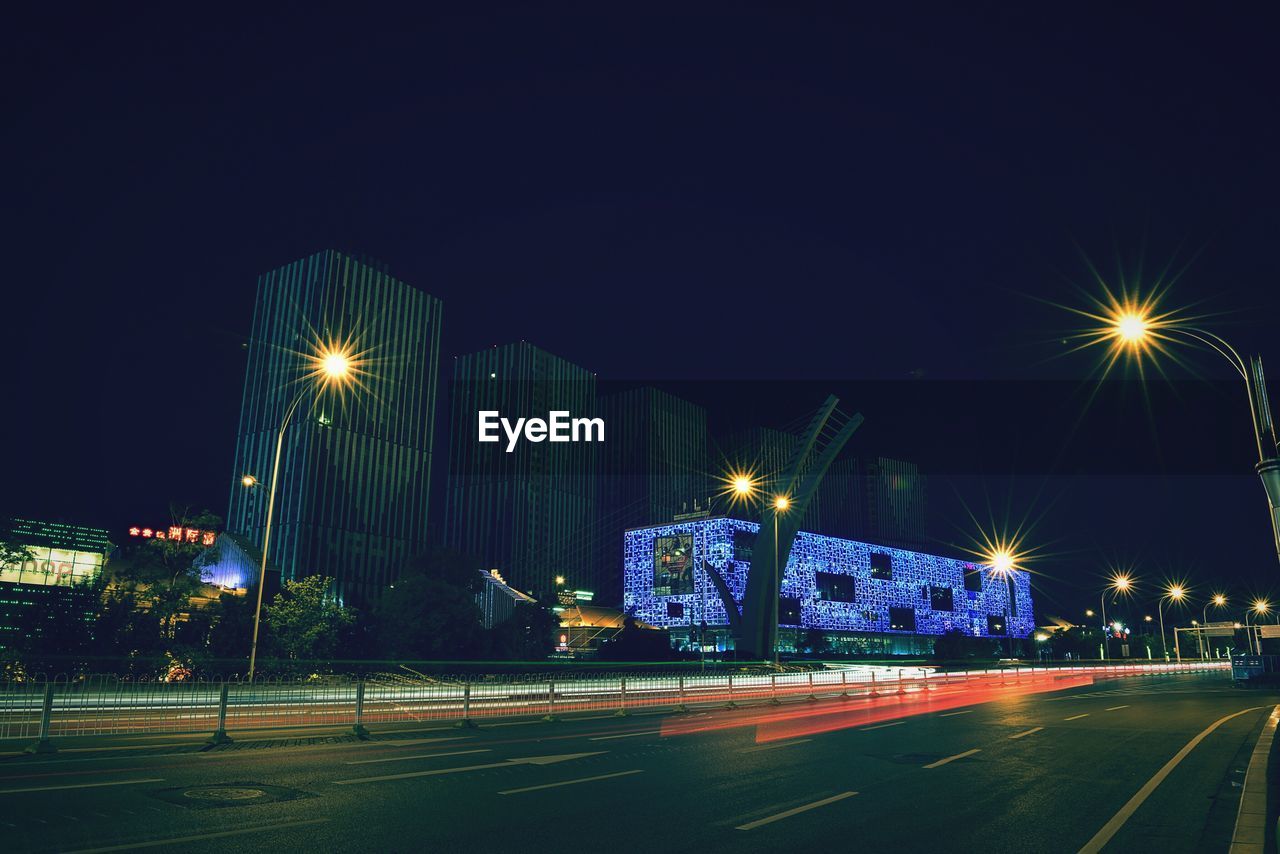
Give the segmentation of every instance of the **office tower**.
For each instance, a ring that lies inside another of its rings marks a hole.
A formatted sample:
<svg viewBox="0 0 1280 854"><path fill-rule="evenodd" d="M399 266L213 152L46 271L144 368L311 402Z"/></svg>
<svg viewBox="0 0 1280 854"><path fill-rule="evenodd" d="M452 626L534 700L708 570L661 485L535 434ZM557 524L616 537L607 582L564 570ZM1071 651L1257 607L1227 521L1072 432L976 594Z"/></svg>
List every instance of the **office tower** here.
<svg viewBox="0 0 1280 854"><path fill-rule="evenodd" d="M917 464L882 457L865 460L862 473L865 488L867 521L866 538L874 542L908 548L917 548L926 545L926 501L925 478L919 472Z"/></svg>
<svg viewBox="0 0 1280 854"><path fill-rule="evenodd" d="M708 509L709 500L719 487L711 483L707 467L706 411L701 407L652 387L642 387L599 397L599 411L610 431L610 441L601 446L597 520L596 529L598 554L593 567L594 577L589 583L597 602L612 606L621 603L622 585L623 534L626 529L670 522L678 516Z"/></svg>
<svg viewBox="0 0 1280 854"><path fill-rule="evenodd" d="M285 580L314 575L334 577L337 596L348 604L365 604L396 578L403 563L425 547L437 387L441 313L440 301L391 276L385 269L329 249L260 276L251 333L227 523L228 531L261 543L277 437L293 402L298 403L283 435L268 558ZM322 385L317 354L339 350L350 361L349 381Z"/></svg>
<svg viewBox="0 0 1280 854"><path fill-rule="evenodd" d="M479 442L479 412L494 412L513 423L520 418L549 418L552 412L568 412L572 418L594 418L596 381L594 373L525 342L520 341L456 358L451 386L450 470L446 506L445 538L448 546L483 561L483 569L497 569L511 587L540 596L555 592L558 577L564 577L566 586L578 587L592 577L595 455L599 443L516 440L512 445L502 429L497 430L498 442Z"/></svg>

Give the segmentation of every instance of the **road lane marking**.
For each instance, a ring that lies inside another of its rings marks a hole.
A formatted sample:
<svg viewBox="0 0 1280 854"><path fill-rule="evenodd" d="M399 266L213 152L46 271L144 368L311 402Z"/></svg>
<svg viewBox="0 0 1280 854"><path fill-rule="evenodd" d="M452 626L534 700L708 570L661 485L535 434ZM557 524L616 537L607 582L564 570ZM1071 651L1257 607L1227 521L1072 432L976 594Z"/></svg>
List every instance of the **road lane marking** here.
<svg viewBox="0 0 1280 854"><path fill-rule="evenodd" d="M1039 726L1031 729L1008 736L1009 739L1019 739L1043 730L1044 726Z"/></svg>
<svg viewBox="0 0 1280 854"><path fill-rule="evenodd" d="M1125 705L1121 705L1113 707L1106 708L1105 711L1111 711L1118 710L1131 707L1127 704Z"/></svg>
<svg viewBox="0 0 1280 854"><path fill-rule="evenodd" d="M476 737L469 735L465 736L441 737L424 738L402 739L391 739L387 738L375 739L368 742L369 746L388 747L393 747L407 746L472 739Z"/></svg>
<svg viewBox="0 0 1280 854"><path fill-rule="evenodd" d="M864 727L859 730L864 732L900 725L907 722L903 720L900 720L873 726Z"/></svg>
<svg viewBox="0 0 1280 854"><path fill-rule="evenodd" d="M590 741L597 741L618 739L660 734L661 730L650 730L638 732L594 737L589 738Z"/></svg>
<svg viewBox="0 0 1280 854"><path fill-rule="evenodd" d="M1084 713L1073 716L1065 718L1064 721L1071 721L1083 718L1089 716L1089 713Z"/></svg>
<svg viewBox="0 0 1280 854"><path fill-rule="evenodd" d="M967 710L957 711L940 714L939 717L947 717L966 714L972 713L973 709L965 709Z"/></svg>
<svg viewBox="0 0 1280 854"><path fill-rule="evenodd" d="M788 741L780 741L751 747L738 751L741 753L747 753L768 750L806 743L810 742L812 739L796 739Z"/></svg>
<svg viewBox="0 0 1280 854"><path fill-rule="evenodd" d="M346 785L397 780L406 779L512 766L521 764L546 765L601 754L606 751L529 757L510 759L495 763L411 772L389 775L333 781L337 785Z"/></svg>
<svg viewBox="0 0 1280 854"><path fill-rule="evenodd" d="M737 830L747 831L780 820L857 795L856 791L848 791L837 795L784 811L775 815L760 819L738 826Z"/></svg>
<svg viewBox="0 0 1280 854"><path fill-rule="evenodd" d="M981 751L981 749L973 749L957 754L956 754L923 766L924 768L929 769L936 768L957 760L971 756Z"/></svg>
<svg viewBox="0 0 1280 854"><path fill-rule="evenodd" d="M481 753L486 752L492 752L492 749L474 749L470 750L443 752L431 754L423 754L350 761L345 762L346 765L357 765L404 761Z"/></svg>
<svg viewBox="0 0 1280 854"><path fill-rule="evenodd" d="M1080 850L1080 854L1096 854L1101 851L1125 823L1150 795L1183 759L1205 738L1224 723L1239 716L1266 707L1260 706L1245 709L1218 719L1197 735L1172 757Z"/></svg>
<svg viewBox="0 0 1280 854"><path fill-rule="evenodd" d="M163 782L165 778L147 778L105 782L60 785L52 786L6 789L0 789L0 795L7 794L87 788L103 787L138 784L158 782Z"/></svg>
<svg viewBox="0 0 1280 854"><path fill-rule="evenodd" d="M499 791L499 795L508 795L577 784L608 779L642 773L645 769L637 769L628 771L618 772L571 780Z"/></svg>
<svg viewBox="0 0 1280 854"><path fill-rule="evenodd" d="M79 849L67 854L105 854L105 852L127 851L137 849L173 845L181 843L194 842L231 836L319 824L327 822L328 818L317 818L315 819L299 820L188 836L86 849Z"/></svg>

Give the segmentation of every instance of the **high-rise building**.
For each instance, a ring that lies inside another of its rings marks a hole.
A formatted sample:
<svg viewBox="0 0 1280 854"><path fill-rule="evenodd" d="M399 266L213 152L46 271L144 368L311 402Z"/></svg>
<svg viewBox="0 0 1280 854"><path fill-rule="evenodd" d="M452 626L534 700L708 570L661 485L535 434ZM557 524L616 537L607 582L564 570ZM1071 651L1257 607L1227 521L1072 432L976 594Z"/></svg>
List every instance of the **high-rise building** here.
<svg viewBox="0 0 1280 854"><path fill-rule="evenodd" d="M351 604L366 603L394 580L404 562L426 546L441 320L441 301L391 276L385 269L329 249L262 275L258 282L227 522L228 531L261 542L277 436L292 402L298 404L284 433L270 544L270 560L285 581L313 574L333 577L338 597ZM350 359L352 382L324 390L316 380L316 354L336 347ZM256 486L242 486L244 476L256 479Z"/></svg>
<svg viewBox="0 0 1280 854"><path fill-rule="evenodd" d="M580 581L596 593L595 601L611 606L621 602L621 577L618 571L623 553L623 533L630 528L666 523L683 514L707 509L715 490L708 475L706 412L702 407L649 386L600 396L599 410L614 440L601 446L596 530L598 554L592 568L595 577Z"/></svg>
<svg viewBox="0 0 1280 854"><path fill-rule="evenodd" d="M866 537L874 542L908 548L922 547L927 543L925 478L920 473L917 464L883 457L876 457L865 462L862 473L867 517Z"/></svg>
<svg viewBox="0 0 1280 854"><path fill-rule="evenodd" d="M479 412L496 412L512 423L521 418L547 419L552 412L568 412L572 418L594 418L596 381L594 373L523 341L457 357L451 387L450 471L446 504L445 540L450 547L484 561L484 569L496 569L512 588L541 595L556 591L556 577L564 577L566 585L579 587L594 559L595 443L509 440L501 429L495 442L479 442Z"/></svg>

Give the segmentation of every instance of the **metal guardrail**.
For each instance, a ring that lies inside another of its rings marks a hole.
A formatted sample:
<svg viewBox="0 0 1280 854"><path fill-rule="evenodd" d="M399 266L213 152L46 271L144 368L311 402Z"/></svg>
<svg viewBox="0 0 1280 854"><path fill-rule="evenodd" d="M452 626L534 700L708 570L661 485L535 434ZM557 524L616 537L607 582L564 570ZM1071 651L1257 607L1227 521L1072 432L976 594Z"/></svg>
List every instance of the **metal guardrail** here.
<svg viewBox="0 0 1280 854"><path fill-rule="evenodd" d="M1228 669L1228 662L1154 663L1060 666L1023 666L951 672L912 667L853 666L819 671L698 675L682 674L533 678L508 677L409 682L399 678L260 680L253 683L213 680L150 682L112 676L64 677L0 683L0 738L37 738L36 750L52 750L50 739L82 735L212 732L215 744L226 740L228 731L315 726L351 726L361 735L369 724L413 722L469 722L502 717L531 716L552 719L570 712L612 712L620 715L641 707L672 707L679 710L695 704L735 705L749 701L781 702L784 698L836 696L871 697L961 686L991 688L1085 675L1100 676L1158 675Z"/></svg>

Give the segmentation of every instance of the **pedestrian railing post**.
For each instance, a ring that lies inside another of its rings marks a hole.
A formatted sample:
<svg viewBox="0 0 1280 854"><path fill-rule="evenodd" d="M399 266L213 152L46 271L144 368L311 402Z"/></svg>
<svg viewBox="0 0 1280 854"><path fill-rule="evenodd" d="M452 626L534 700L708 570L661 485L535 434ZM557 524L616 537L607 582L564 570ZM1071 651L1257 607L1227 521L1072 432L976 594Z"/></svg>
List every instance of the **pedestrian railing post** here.
<svg viewBox="0 0 1280 854"><path fill-rule="evenodd" d="M814 682L813 673L811 670L808 674L808 681L809 693L806 699L811 702L818 700L814 691Z"/></svg>
<svg viewBox="0 0 1280 854"><path fill-rule="evenodd" d="M680 713L688 710L685 704L685 678L683 674L678 677L678 702L674 709Z"/></svg>
<svg viewBox="0 0 1280 854"><path fill-rule="evenodd" d="M737 705L734 701L733 677L731 673L728 677L728 699L723 708L731 709L736 708Z"/></svg>
<svg viewBox="0 0 1280 854"><path fill-rule="evenodd" d="M626 709L627 687L626 677L622 677L620 680L619 707L614 715L620 717L629 715Z"/></svg>
<svg viewBox="0 0 1280 854"><path fill-rule="evenodd" d="M369 733L363 724L363 711L365 692L365 682L361 678L356 684L355 706L354 721L352 729L353 733L359 738L364 739L368 737Z"/></svg>
<svg viewBox="0 0 1280 854"><path fill-rule="evenodd" d="M876 687L876 676L874 671L871 671L871 689L869 695L872 698L876 698L880 696ZM845 677L842 672L842 682L844 682ZM847 687L844 696L848 697Z"/></svg>
<svg viewBox="0 0 1280 854"><path fill-rule="evenodd" d="M780 701L777 695L777 690L776 673L774 674L770 674L771 686L771 697L769 701L771 705L780 705Z"/></svg>
<svg viewBox="0 0 1280 854"><path fill-rule="evenodd" d="M471 682L465 682L463 688L462 718L454 725L461 728L472 728L476 726L470 715L471 697Z"/></svg>
<svg viewBox="0 0 1280 854"><path fill-rule="evenodd" d="M37 743L27 748L25 752L37 754L46 754L56 752L56 748L50 740L50 734L53 700L53 693L54 687L52 682L46 682L44 689L39 733Z"/></svg>
<svg viewBox="0 0 1280 854"><path fill-rule="evenodd" d="M558 720L555 714L555 683L552 681L548 683L548 690L547 713L542 720L548 722L554 722Z"/></svg>
<svg viewBox="0 0 1280 854"><path fill-rule="evenodd" d="M220 686L217 728L213 734L207 739L207 743L214 746L224 744L231 743L232 739L226 734L226 721L229 691L229 685L224 681Z"/></svg>
<svg viewBox="0 0 1280 854"><path fill-rule="evenodd" d="M903 670L898 668L897 679L898 686L896 694L902 695L906 693L903 681Z"/></svg>
<svg viewBox="0 0 1280 854"><path fill-rule="evenodd" d="M849 698L847 682L847 670L841 670L841 685L842 689L841 696L843 698ZM872 696L876 696L874 689L874 670L872 673L872 681L873 685L872 692Z"/></svg>

